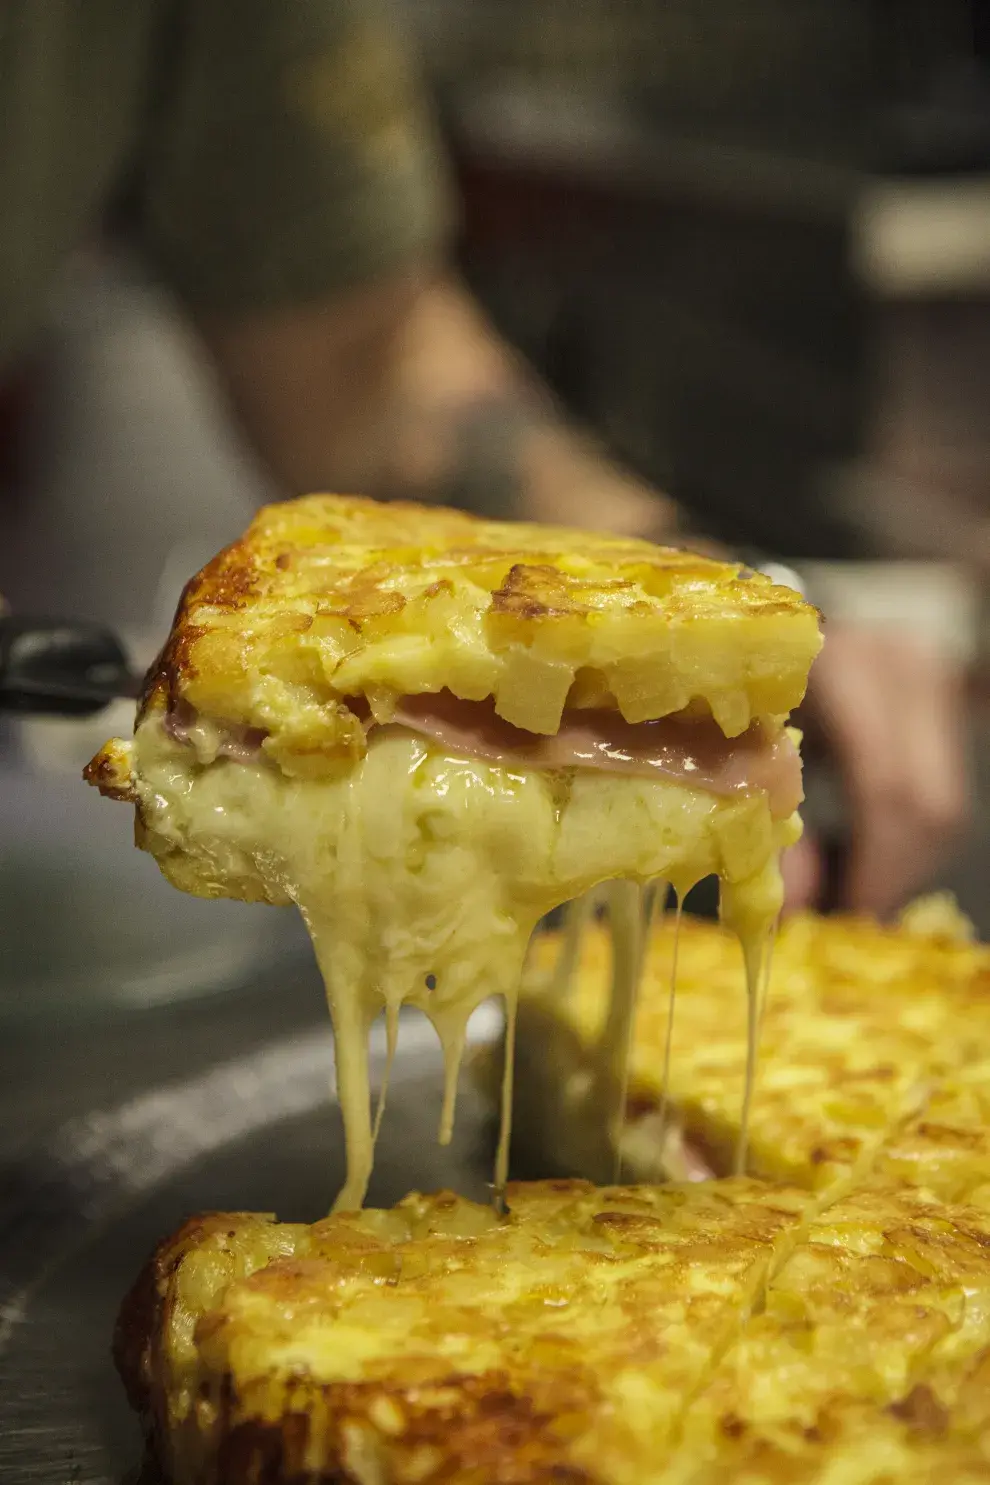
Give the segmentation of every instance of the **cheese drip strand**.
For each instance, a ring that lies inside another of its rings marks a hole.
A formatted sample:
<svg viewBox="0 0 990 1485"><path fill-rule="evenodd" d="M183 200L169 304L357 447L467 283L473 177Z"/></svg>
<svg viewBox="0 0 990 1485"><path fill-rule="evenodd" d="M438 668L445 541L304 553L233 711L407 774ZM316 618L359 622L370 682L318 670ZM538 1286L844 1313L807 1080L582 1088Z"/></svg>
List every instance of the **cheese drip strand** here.
<svg viewBox="0 0 990 1485"><path fill-rule="evenodd" d="M608 884L607 898L613 948L611 993L604 1032L604 1050L603 1067L608 1087L614 1090L614 1105L612 1113L612 1136L614 1152L613 1181L617 1185L621 1178L621 1137L625 1121L635 1013L648 938L648 923L644 922L646 891L633 882L621 881Z"/></svg>
<svg viewBox="0 0 990 1485"><path fill-rule="evenodd" d="M605 1022L598 1047L598 1084L596 1096L606 1109L612 1104L611 1143L614 1154L612 1181L619 1184L634 1039L635 1014L656 916L663 911L667 886L659 881L643 889L630 882L610 882L604 887L612 946L611 983ZM750 1118L756 1078L760 1032L768 994L773 945L783 899L783 885L777 858L768 859L758 878L744 884L721 882L720 918L737 936L741 945L747 1001L747 1051L739 1133L734 1160L735 1174L745 1173ZM672 1038L676 999L678 952L684 896L694 883L675 888L674 939L668 990L668 1007L656 1139L662 1150L668 1129ZM552 994L565 994L580 956L580 936L591 914L589 899L569 905L561 949L552 981Z"/></svg>
<svg viewBox="0 0 990 1485"><path fill-rule="evenodd" d="M287 776L266 755L227 757L172 734L158 713L141 722L134 743L141 818L165 873L180 887L220 897L236 885L238 897L299 906L312 938L333 1022L338 1093L345 1134L347 1177L334 1209L360 1208L371 1176L378 1119L373 1123L367 1046L372 1022L384 1011L393 1052L400 1006L421 1008L437 1029L445 1060L445 1094L440 1139L450 1138L468 1019L480 1003L494 996L504 1000L511 1030L528 941L541 916L602 882L624 880L638 897L638 887L661 878L681 891L711 872L719 875L737 932L766 936L779 907L777 857L801 833L797 817L774 819L766 791L724 797L673 779L574 768L544 769L449 754L437 741L397 729L377 728L363 758L317 777ZM640 956L630 940L611 1025L619 1073L626 1059ZM504 1184L510 1139L511 1045L505 1080L496 1190Z"/></svg>
<svg viewBox="0 0 990 1485"><path fill-rule="evenodd" d="M658 1139L662 1149L666 1135L669 1112L669 1094L674 1021L676 1005L677 976L683 908L683 899L678 895L676 899L674 940L668 989L668 1002L661 1085L661 1097L658 1120Z"/></svg>

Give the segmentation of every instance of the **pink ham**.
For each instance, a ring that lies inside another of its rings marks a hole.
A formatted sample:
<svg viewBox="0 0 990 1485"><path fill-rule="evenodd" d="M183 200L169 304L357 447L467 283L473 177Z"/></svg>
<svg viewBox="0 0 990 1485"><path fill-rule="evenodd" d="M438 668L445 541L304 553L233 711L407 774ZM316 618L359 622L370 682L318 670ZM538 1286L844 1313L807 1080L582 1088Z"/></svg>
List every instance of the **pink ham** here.
<svg viewBox="0 0 990 1485"><path fill-rule="evenodd" d="M548 737L527 733L496 716L493 701L463 702L448 692L407 697L396 708L392 723L430 738L455 755L480 757L496 763L549 769L579 767L674 779L724 797L762 790L768 793L774 818L789 817L803 800L800 754L783 728L773 734L757 721L741 736L728 740L711 718L685 720L672 717L628 724L617 711L598 709L565 711L558 734Z"/></svg>
<svg viewBox="0 0 990 1485"><path fill-rule="evenodd" d="M256 758L267 733L260 729L225 721L216 723L214 729L217 745L217 756L240 762L250 762ZM199 713L185 702L180 702L165 715L164 728L175 741L191 745L193 741L192 732L199 722Z"/></svg>

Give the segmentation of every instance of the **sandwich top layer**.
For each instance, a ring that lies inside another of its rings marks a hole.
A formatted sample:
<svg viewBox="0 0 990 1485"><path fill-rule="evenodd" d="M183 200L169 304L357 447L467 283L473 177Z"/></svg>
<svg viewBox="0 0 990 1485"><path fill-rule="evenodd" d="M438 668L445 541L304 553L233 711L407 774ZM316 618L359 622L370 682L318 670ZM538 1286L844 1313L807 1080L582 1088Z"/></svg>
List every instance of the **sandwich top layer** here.
<svg viewBox="0 0 990 1485"><path fill-rule="evenodd" d="M316 756L361 754L368 718L389 722L402 698L445 690L464 701L492 700L497 716L532 734L554 735L565 709L610 708L632 723L688 711L712 717L725 736L738 737L757 719L782 718L800 702L821 639L817 612L797 594L741 567L654 544L550 527L485 521L448 509L319 494L261 510L243 538L213 560L185 589L168 643L149 679L144 706L172 711L178 706L263 734L267 750L294 768Z"/></svg>

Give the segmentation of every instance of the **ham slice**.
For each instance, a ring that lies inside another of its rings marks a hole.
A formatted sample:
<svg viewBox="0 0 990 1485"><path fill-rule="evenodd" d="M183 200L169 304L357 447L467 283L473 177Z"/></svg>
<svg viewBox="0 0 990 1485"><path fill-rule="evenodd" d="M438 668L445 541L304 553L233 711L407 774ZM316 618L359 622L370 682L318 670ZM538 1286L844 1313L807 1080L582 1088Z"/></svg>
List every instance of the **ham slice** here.
<svg viewBox="0 0 990 1485"><path fill-rule="evenodd" d="M448 693L404 697L393 713L392 723L427 737L456 755L480 757L495 763L548 769L587 768L677 780L724 797L765 790L775 818L788 818L803 800L800 754L784 728L772 732L757 721L740 737L727 739L712 718L689 719L674 717L628 724L617 711L601 709L565 711L556 736L538 736L514 727L495 714L493 701L465 702Z"/></svg>
<svg viewBox="0 0 990 1485"><path fill-rule="evenodd" d="M214 722L201 718L195 709L184 702L180 702L165 715L164 728L175 741L195 747L200 754L210 759L220 757L239 762L251 762L257 758L262 743L267 735L265 731L226 721Z"/></svg>

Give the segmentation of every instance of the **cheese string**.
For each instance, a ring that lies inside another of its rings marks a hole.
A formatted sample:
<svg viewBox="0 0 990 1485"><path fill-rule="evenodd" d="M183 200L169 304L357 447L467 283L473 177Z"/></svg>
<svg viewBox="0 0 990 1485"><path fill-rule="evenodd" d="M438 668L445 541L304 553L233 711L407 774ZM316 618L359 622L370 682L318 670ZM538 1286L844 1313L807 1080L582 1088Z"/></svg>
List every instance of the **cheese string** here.
<svg viewBox="0 0 990 1485"><path fill-rule="evenodd" d="M621 1151L628 1087L628 1074L638 988L642 969L644 935L643 910L643 888L634 881L612 881L606 887L612 943L612 975L611 994L604 1032L605 1055L602 1069L608 1090L614 1090L615 1101L612 1114L614 1160L613 1180L617 1185L621 1176Z"/></svg>
<svg viewBox="0 0 990 1485"><path fill-rule="evenodd" d="M779 913L763 933L752 933L742 939L746 973L747 1011L747 1054L743 1103L740 1124L740 1133L735 1157L734 1174L745 1174L752 1103L754 1094L758 1054L769 995L773 955L779 921Z"/></svg>
<svg viewBox="0 0 990 1485"><path fill-rule="evenodd" d="M769 931L769 943L767 948L759 1015L758 1037L761 1042L769 998L774 952L777 940L780 920L778 915Z"/></svg>
<svg viewBox="0 0 990 1485"><path fill-rule="evenodd" d="M369 1071L368 1042L377 1007L368 1003L368 998L341 991L327 967L322 964L334 1035L334 1052L338 1098L344 1125L346 1172L345 1182L333 1205L333 1212L361 1209L373 1167L374 1141L371 1118L371 1097Z"/></svg>
<svg viewBox="0 0 990 1485"><path fill-rule="evenodd" d="M442 1047L444 1063L444 1089L438 1141L441 1146L450 1145L453 1133L459 1075L464 1053L467 1027L465 1018L453 1024L452 1030L445 1024L441 1025L435 1022Z"/></svg>
<svg viewBox="0 0 990 1485"><path fill-rule="evenodd" d="M669 1110L669 1092L678 962L683 910L683 898L680 893L676 893L674 937L668 995L668 1002L662 1075L658 1138L662 1155L664 1148Z"/></svg>
<svg viewBox="0 0 990 1485"><path fill-rule="evenodd" d="M765 998L761 993L769 976L770 949L773 939L773 924L760 930L751 930L741 936L746 978L747 1012L747 1045L744 1089L739 1134L734 1163L734 1175L745 1175L748 1150L749 1127L756 1076L759 1039L762 1021L761 1011Z"/></svg>
<svg viewBox="0 0 990 1485"><path fill-rule="evenodd" d="M388 1092L397 1046L400 1009L399 1004L388 1002L385 1009L386 1037L386 1058L375 1116L372 1134L373 1145L376 1147L385 1110Z"/></svg>
<svg viewBox="0 0 990 1485"><path fill-rule="evenodd" d="M623 1040L618 1088L618 1101L614 1150L613 1183L619 1185L622 1179L623 1139L626 1124L637 1006L644 980L657 919L664 912L669 883L655 878L641 890L639 921L639 942L635 945L636 965L632 979L627 979L627 965L618 963L621 956L615 933L617 927L620 935L625 931L621 914L613 923L613 1003L626 997L626 1007L620 1012ZM680 900L678 896L677 933L680 925ZM676 975L676 936L673 975ZM666 1065L669 1065L669 1027ZM633 953L633 946L628 945L625 954ZM673 977L671 987L671 1018L672 1014ZM661 1138L664 1126L661 1119Z"/></svg>
<svg viewBox="0 0 990 1485"><path fill-rule="evenodd" d="M493 1205L500 1216L506 1213L505 1187L507 1183L512 1120L513 1086L518 999L518 991L505 997L506 1017L505 1042L505 1057L502 1080L499 1139L496 1154L493 1189Z"/></svg>
<svg viewBox="0 0 990 1485"><path fill-rule="evenodd" d="M555 999L565 999L571 994L579 959L584 930L602 898L602 887L595 887L566 904L564 911L564 921L561 946L553 972L551 993Z"/></svg>
<svg viewBox="0 0 990 1485"><path fill-rule="evenodd" d="M744 1084L739 1133L735 1154L734 1171L738 1176L745 1173L748 1150L749 1126L757 1069L758 1046L769 981L771 949L783 904L784 891L779 851L766 860L758 873L740 883L723 878L720 883L719 915L723 925L733 931L741 945L744 965L747 1002L747 1045Z"/></svg>

